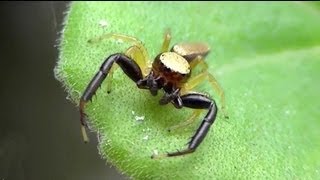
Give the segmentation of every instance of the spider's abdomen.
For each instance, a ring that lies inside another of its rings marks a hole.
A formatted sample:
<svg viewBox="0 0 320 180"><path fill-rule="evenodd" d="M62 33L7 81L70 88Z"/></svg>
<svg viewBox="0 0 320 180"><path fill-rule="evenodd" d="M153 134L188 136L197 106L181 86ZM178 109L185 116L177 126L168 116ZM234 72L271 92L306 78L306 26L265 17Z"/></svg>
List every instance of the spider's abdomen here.
<svg viewBox="0 0 320 180"><path fill-rule="evenodd" d="M153 71L156 76L159 76L164 79L164 84L170 83L174 85L175 86L179 86L186 82L190 75L191 71L190 66L188 62L185 58L174 52L166 52L158 55L155 59L153 63Z"/></svg>
<svg viewBox="0 0 320 180"><path fill-rule="evenodd" d="M171 52L174 52L185 58L189 63L194 60L197 56L206 57L210 51L210 49L208 45L203 43L181 43L174 45L171 50Z"/></svg>

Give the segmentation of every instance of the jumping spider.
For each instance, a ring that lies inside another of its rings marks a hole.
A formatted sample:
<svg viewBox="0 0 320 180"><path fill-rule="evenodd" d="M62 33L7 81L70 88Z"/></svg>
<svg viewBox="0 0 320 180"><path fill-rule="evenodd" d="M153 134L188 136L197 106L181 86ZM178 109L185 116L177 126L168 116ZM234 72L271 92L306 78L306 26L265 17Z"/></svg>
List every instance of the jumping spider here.
<svg viewBox="0 0 320 180"><path fill-rule="evenodd" d="M203 81L207 79L215 90L219 93L221 100L223 111L225 104L224 95L223 91L215 78L207 71L208 67L204 60L210 50L206 44L202 43L183 43L175 44L169 52L169 46L171 39L170 31L166 31L160 53L155 58L150 68L148 65L149 58L147 52L141 41L135 38L121 34L116 34L112 33L104 35L94 39L89 40L89 43L98 42L107 38L112 38L126 42L131 42L135 44L127 49L125 53L116 53L109 56L102 64L99 70L88 85L80 100L80 118L84 140L88 140L85 131L86 124L84 111L86 103L90 100L104 80L109 75L111 78L116 66L112 66L116 62L128 77L135 82L138 88L149 90L153 97L157 95L158 90L164 89L164 96L160 99L159 104L164 105L171 103L178 109L185 107L195 109L190 118L184 123L172 127L171 130L189 124L201 114L201 110L207 109L208 111L201 124L196 132L188 143L188 147L184 150L160 155L152 155L151 158L168 157L178 156L193 153L203 140L210 128L216 118L218 109L214 100L206 95L196 92L189 92L196 86ZM198 75L191 77L191 72L197 65L201 66L202 71ZM110 88L110 80L108 83L108 88Z"/></svg>

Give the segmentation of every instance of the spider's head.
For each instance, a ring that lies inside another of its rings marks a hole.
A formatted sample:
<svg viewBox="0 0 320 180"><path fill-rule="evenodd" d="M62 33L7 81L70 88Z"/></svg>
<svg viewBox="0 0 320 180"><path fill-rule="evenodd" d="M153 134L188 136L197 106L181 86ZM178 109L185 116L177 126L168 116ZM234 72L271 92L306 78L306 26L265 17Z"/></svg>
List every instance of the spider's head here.
<svg viewBox="0 0 320 180"><path fill-rule="evenodd" d="M166 52L159 54L155 59L152 66L152 71L153 75L155 78L160 80L159 82L161 87L164 87L168 85L173 86L178 88L182 86L188 79L190 77L191 71L190 66L187 60L180 55L174 52Z"/></svg>
<svg viewBox="0 0 320 180"><path fill-rule="evenodd" d="M163 88L165 91L168 90L181 88L183 84L187 81L190 76L191 72L190 66L187 60L178 54L174 52L165 52L158 55L155 59L152 65L152 69L145 79L138 82L138 86L145 89L149 89L150 93L155 96L158 90Z"/></svg>

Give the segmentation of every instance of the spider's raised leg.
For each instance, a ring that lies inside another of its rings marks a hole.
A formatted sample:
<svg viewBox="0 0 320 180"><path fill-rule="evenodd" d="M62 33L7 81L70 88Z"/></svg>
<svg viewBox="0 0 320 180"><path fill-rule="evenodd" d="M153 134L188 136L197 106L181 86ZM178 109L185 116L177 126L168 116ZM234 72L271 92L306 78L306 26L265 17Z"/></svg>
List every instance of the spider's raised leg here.
<svg viewBox="0 0 320 180"><path fill-rule="evenodd" d="M188 147L184 150L160 155L154 155L150 158L172 157L175 156L179 156L191 153L193 153L196 149L201 143L206 136L211 126L214 122L216 118L217 112L217 107L214 101L206 96L202 94L198 93L192 93L181 96L182 103L184 107L186 107L196 109L207 109L208 111L207 115L205 117L196 132L188 143Z"/></svg>
<svg viewBox="0 0 320 180"><path fill-rule="evenodd" d="M84 137L84 141L87 142L88 140L85 130L85 125L86 127L84 108L85 110L85 104L92 99L92 97L100 86L104 80L108 75L108 74L114 63L117 63L128 77L136 83L143 78L143 76L140 68L137 63L125 55L124 54L116 53L117 54L110 55L103 63L100 67L99 71L97 72L88 85L81 98L79 106L80 106L80 120L82 127L81 126L83 137Z"/></svg>
<svg viewBox="0 0 320 180"><path fill-rule="evenodd" d="M224 92L223 90L214 76L207 71L208 70L208 66L201 57L202 56L198 56L197 58L190 63L191 67L193 68L197 66L201 66L201 70L199 74L191 78L184 86L181 91L182 94L184 94L193 89L201 83L206 80L208 80L210 83L212 87L218 94L220 98L221 104L221 110L225 118L229 118L228 117L225 107L225 97Z"/></svg>

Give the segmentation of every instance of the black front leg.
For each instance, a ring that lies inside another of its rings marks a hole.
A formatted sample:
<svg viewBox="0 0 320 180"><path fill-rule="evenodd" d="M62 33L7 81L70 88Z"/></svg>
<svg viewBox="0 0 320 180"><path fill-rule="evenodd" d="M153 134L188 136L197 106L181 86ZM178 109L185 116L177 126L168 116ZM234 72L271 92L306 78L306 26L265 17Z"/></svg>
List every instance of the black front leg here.
<svg viewBox="0 0 320 180"><path fill-rule="evenodd" d="M125 55L120 53L116 53L116 54L111 55L104 61L99 70L88 85L83 94L80 100L80 120L82 127L83 131L84 131L84 126L86 126L85 119L84 120L85 115L84 111L85 103L86 103L93 98L92 97L96 92L97 90L101 85L103 81L107 76L112 66L115 62L119 65L125 74L132 80L137 83L137 82L143 78L143 76L140 68L135 61L131 59ZM83 132L83 133L85 137L85 132ZM86 140L88 138L84 138L86 142Z"/></svg>
<svg viewBox="0 0 320 180"><path fill-rule="evenodd" d="M187 107L195 109L208 109L208 113L207 114L204 118L201 124L194 135L193 135L191 139L188 143L188 148L184 150L170 153L166 153L168 154L164 155L168 157L179 156L187 154L194 152L196 149L201 143L206 136L211 126L216 118L217 112L217 107L214 101L208 97L202 94L198 93L190 93L192 94L188 94L181 96L182 103L184 107ZM156 158L158 156L152 156L152 158Z"/></svg>

